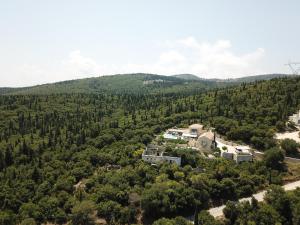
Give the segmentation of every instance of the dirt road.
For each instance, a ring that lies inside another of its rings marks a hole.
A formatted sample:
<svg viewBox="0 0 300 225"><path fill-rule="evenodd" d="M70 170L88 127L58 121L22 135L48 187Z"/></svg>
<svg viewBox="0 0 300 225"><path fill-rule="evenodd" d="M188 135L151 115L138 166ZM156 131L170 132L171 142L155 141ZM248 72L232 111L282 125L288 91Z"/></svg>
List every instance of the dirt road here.
<svg viewBox="0 0 300 225"><path fill-rule="evenodd" d="M225 205L223 205L218 207L212 208L208 210L210 214L216 218L217 217L223 216L223 210L225 207ZM295 190L298 187L300 187L300 180L298 181L287 184L283 186L281 187L283 187L285 191ZM257 193L252 196L259 201L259 202L263 201L264 193L265 195L266 191L262 191L262 192ZM251 197L247 198L243 198L238 201L240 202L247 201L251 201Z"/></svg>
<svg viewBox="0 0 300 225"><path fill-rule="evenodd" d="M300 143L299 131L295 131L293 132L277 133L276 132L275 138L280 140L287 139L287 138L290 139L294 140L299 143Z"/></svg>

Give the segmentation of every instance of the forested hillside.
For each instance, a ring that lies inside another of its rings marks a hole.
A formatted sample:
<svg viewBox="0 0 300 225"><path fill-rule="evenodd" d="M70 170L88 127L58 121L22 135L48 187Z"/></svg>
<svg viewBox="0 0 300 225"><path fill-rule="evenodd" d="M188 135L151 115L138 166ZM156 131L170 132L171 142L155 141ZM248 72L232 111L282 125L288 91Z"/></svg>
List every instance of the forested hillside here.
<svg viewBox="0 0 300 225"><path fill-rule="evenodd" d="M186 80L204 80L204 79L192 74L180 74L176 75L173 75L173 77L175 77Z"/></svg>
<svg viewBox="0 0 300 225"><path fill-rule="evenodd" d="M249 224L267 224L265 225L288 224L295 225L300 223L300 190L298 189L294 191L286 193L280 186L272 185L267 191L264 198L264 202L259 202L253 197L250 202L246 201L239 203L228 201L224 210L224 217L223 221L219 221L213 217L206 211L201 211L198 215L198 224L205 225L217 225L230 224L234 225ZM169 219L163 218L156 221L153 225L163 225L167 224L171 225L175 225L179 224L184 225L192 225L191 222L181 217L177 217L174 219Z"/></svg>
<svg viewBox="0 0 300 225"><path fill-rule="evenodd" d="M231 84L227 82L217 82L206 80L185 79L180 77L166 76L150 74L124 74L122 75L103 76L99 77L73 80L41 85L31 87L19 88L4 88L0 89L0 94L10 93L11 94L47 94L70 93L106 93L108 92L116 94L127 93L135 94L142 93L144 94L149 93L155 93L162 92L166 93L191 92L202 92L214 88L227 86Z"/></svg>
<svg viewBox="0 0 300 225"><path fill-rule="evenodd" d="M197 93L206 91L217 88L222 88L237 85L242 83L246 83L265 80L269 80L275 78L286 77L289 75L279 74L271 74L245 77L233 79L203 79L191 74L182 74L171 76L137 73L139 74L125 74L106 76L65 81L28 87L14 88L0 88L0 94L43 94L84 93L88 94L97 93L95 94L108 93L118 94L127 93L135 94L166 93Z"/></svg>
<svg viewBox="0 0 300 225"><path fill-rule="evenodd" d="M68 87L68 81L51 88L51 91L44 87L37 95L31 95L31 89L24 95L0 95L0 220L7 224L14 224L22 221L51 222L61 224L71 220L74 225L84 218L87 224L93 224L94 220L101 218L112 224L122 224L147 223L159 218L193 214L196 209L200 210L232 200L249 195L271 184L281 184L287 170L283 162L283 152L279 149L272 136L276 130L284 130L288 115L300 108L300 78L282 78L196 93L193 89L188 89L184 92L175 92L176 85L154 84L171 91L145 93L141 91L127 92L127 88L134 88L135 84L114 80L120 88L124 85L124 89L111 89L107 83L87 82L82 87L98 89L98 84L105 90L116 90L99 93L64 93L48 94ZM154 137L165 129L173 126L188 125L196 122L215 127L217 132L232 140L248 143L258 149L266 151L265 160L252 163L235 164L224 159L208 160L201 158L197 152L190 150L183 150L176 153L184 158L182 167L168 164L153 166L141 161L142 150ZM170 82L177 82L177 78L170 78Z"/></svg>
<svg viewBox="0 0 300 225"><path fill-rule="evenodd" d="M263 75L257 75L242 77L240 78L228 79L228 81L235 82L241 82L239 83L246 82L252 82L265 80L269 80L277 78L292 77L295 75L285 74L265 74Z"/></svg>

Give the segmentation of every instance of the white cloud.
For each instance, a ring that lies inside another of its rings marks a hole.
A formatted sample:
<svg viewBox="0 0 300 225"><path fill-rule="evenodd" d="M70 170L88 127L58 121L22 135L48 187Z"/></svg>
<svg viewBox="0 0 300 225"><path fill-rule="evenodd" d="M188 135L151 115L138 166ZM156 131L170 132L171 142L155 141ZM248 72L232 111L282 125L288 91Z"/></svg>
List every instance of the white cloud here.
<svg viewBox="0 0 300 225"><path fill-rule="evenodd" d="M75 50L75 51L70 52L68 57L67 60L63 60L62 63L64 69L68 74L72 73L74 77L75 76L79 76L80 77L84 75L94 75L102 70L101 66L96 63L96 61L91 58L86 57L82 56L81 52L79 50Z"/></svg>
<svg viewBox="0 0 300 225"><path fill-rule="evenodd" d="M144 72L166 74L191 73L205 77L215 77L222 78L233 77L264 73L262 61L265 55L264 49L260 48L255 49L254 51L243 54L237 54L233 52L231 42L228 40L219 40L213 43L197 41L194 37L188 37L183 40L167 41L165 47L166 45L167 50L161 53L156 62L142 65L124 65L122 68L124 72Z"/></svg>
<svg viewBox="0 0 300 225"><path fill-rule="evenodd" d="M9 72L13 74L18 74L19 83L12 81L15 85L21 86L45 83L63 80L75 79L94 76L106 75L120 73L135 73L139 72L163 74L167 75L185 73L190 73L207 78L225 78L259 74L271 72L270 70L266 72L264 63L262 62L265 57L265 50L261 48L254 49L253 51L240 54L235 53L230 40L219 40L215 42L203 42L199 41L194 37L188 37L180 40L170 40L166 41L157 55L157 59L152 62L141 64L135 63L113 64L104 64L83 54L78 50L73 51L63 60L54 63L50 63L42 65L33 65L25 64L16 69L12 68ZM9 84L9 76L2 81ZM145 57L144 61L148 60Z"/></svg>
<svg viewBox="0 0 300 225"><path fill-rule="evenodd" d="M186 59L183 55L176 51L172 50L170 51L164 52L160 55L159 59L159 63L161 64L165 64L180 63L185 63Z"/></svg>
<svg viewBox="0 0 300 225"><path fill-rule="evenodd" d="M25 63L19 66L13 67L8 67L5 71L9 74L13 74L15 76L4 76L0 78L0 86L28 86L60 81L90 77L100 75L100 72L104 69L91 58L83 56L79 50L75 50L69 53L65 60L50 62L43 64L33 64Z"/></svg>
<svg viewBox="0 0 300 225"><path fill-rule="evenodd" d="M263 73L262 65L261 61L264 57L265 53L264 49L260 48L257 49L252 52L239 55L233 52L231 42L228 40L219 40L213 43L199 42L193 37L189 37L187 38L176 42L178 43L188 50L186 54L188 55L188 64L186 69L188 73L194 73L200 75L212 77L224 77L243 76L251 74Z"/></svg>
<svg viewBox="0 0 300 225"><path fill-rule="evenodd" d="M231 42L228 40L219 40L213 43L207 42L199 42L193 37L186 37L188 38L171 41L166 41L162 51L158 56L156 61L144 64L130 63L119 65L114 64L110 65L101 64L90 58L83 56L79 50L72 51L69 55L67 59L63 61L63 73L71 74L75 78L83 77L88 75L93 76L120 73L134 73L139 72L163 74L169 75L183 73L191 73L205 77L215 77L222 78L233 77L264 73L263 66L261 61L265 55L264 49L260 48L255 49L254 51L243 54L237 54L233 52Z"/></svg>

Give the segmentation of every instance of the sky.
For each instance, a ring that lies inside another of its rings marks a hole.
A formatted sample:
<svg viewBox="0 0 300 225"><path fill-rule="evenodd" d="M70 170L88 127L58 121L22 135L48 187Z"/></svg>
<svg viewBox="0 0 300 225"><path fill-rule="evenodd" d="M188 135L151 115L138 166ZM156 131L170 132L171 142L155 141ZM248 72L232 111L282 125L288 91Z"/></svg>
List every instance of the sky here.
<svg viewBox="0 0 300 225"><path fill-rule="evenodd" d="M289 67L283 65L290 61L300 61L300 31L299 27L300 15L300 0L294 0L150 0L108 0L49 0L45 1L35 0L0 0L0 87L19 87L80 78L117 74L142 72L166 75L189 73L205 78L231 78L251 75L273 73L290 73Z"/></svg>

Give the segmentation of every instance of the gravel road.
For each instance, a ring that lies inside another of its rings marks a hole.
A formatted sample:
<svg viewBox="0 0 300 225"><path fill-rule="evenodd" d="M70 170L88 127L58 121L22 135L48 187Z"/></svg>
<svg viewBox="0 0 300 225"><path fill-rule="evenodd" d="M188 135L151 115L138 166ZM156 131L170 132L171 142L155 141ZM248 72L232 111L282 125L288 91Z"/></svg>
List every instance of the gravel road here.
<svg viewBox="0 0 300 225"><path fill-rule="evenodd" d="M223 210L225 207L225 205L223 205L221 206L209 209L209 212L212 216L217 217L223 216ZM282 186L283 187L285 191L295 190L298 187L300 187L300 181L296 181ZM257 193L252 196L259 201L259 202L263 201L264 193L265 195L266 191L262 191L262 192ZM253 197L249 197L247 198L243 198L238 201L240 202L247 201L251 201L251 198Z"/></svg>

